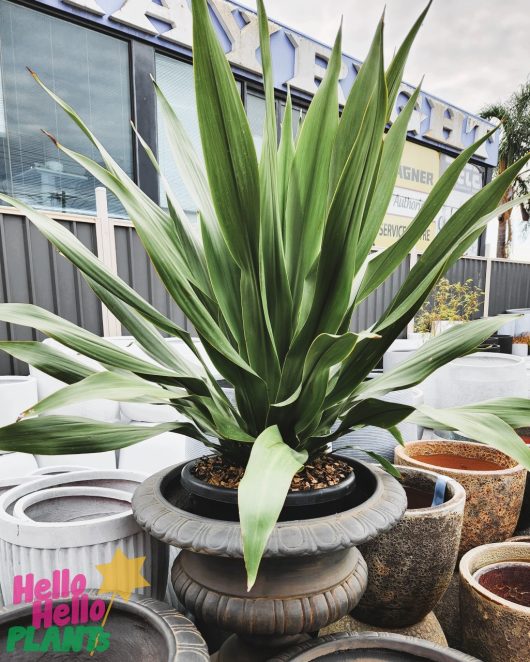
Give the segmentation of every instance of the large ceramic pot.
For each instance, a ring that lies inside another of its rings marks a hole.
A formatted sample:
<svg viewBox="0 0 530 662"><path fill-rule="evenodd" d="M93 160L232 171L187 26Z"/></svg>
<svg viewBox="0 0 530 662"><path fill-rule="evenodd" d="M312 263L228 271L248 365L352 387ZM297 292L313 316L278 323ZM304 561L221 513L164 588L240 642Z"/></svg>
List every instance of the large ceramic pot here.
<svg viewBox="0 0 530 662"><path fill-rule="evenodd" d="M425 380L422 384L426 404L438 408L451 407L503 397L527 397L527 387L525 363L522 358L505 354L485 353L478 352L452 361L437 370Z"/></svg>
<svg viewBox="0 0 530 662"><path fill-rule="evenodd" d="M478 545L505 540L514 533L521 509L526 479L526 470L515 461L499 451L482 444L472 442L436 440L409 442L403 447L396 447L395 456L396 464L430 470L453 478L463 486L466 492L466 502L460 547L460 555Z"/></svg>
<svg viewBox="0 0 530 662"><path fill-rule="evenodd" d="M360 462L344 458L354 468L355 484L353 491L335 505L333 514L317 518L279 521L268 540L257 580L251 591L247 591L240 526L238 521L215 519L211 508L209 517L195 514L190 506L190 495L183 489L181 477L185 465L180 465L153 475L136 490L133 500L133 510L138 522L155 538L182 549L173 566L172 579L177 597L201 622L239 635L227 640L216 658L222 661L247 660L254 662L266 659L274 652L339 619L354 608L366 587L367 579L366 565L356 546L390 528L402 515L406 507L405 491L395 479Z"/></svg>
<svg viewBox="0 0 530 662"><path fill-rule="evenodd" d="M440 646L411 637L394 634L380 633L359 634L344 633L340 634L329 635L316 640L305 642L269 660L269 662L304 662L336 660L361 660L373 662L396 661L418 661L424 660L436 662L481 662L474 658L459 651Z"/></svg>
<svg viewBox="0 0 530 662"><path fill-rule="evenodd" d="M207 647L202 637L191 621L163 602L134 596L127 602L115 596L105 630L109 635L108 639L109 647L103 652L97 651L94 656L90 656L90 650L61 654L51 652L38 654L38 652L22 650L24 639L20 640L13 652L7 654L7 658L22 662L33 662L37 659L44 660L74 659L79 661L103 659L107 662L124 662L125 660L149 662L208 662L209 658ZM5 652L10 628L16 626L28 628L32 625L32 604L8 608L0 614L0 649ZM92 605L95 599L102 600L107 606L111 598L98 596L94 593L88 592L89 604ZM41 642L46 629L36 630L34 642ZM54 601L54 607L60 604L70 604L71 600ZM58 627L60 640L63 640L63 627ZM85 646L90 640L88 636L84 636Z"/></svg>
<svg viewBox="0 0 530 662"><path fill-rule="evenodd" d="M130 504L132 492L144 478L140 473L109 471L81 471L47 476L26 481L7 491L0 498L0 586L6 604L12 603L14 575L31 573L41 578L51 578L53 570L67 568L73 573L80 572L86 575L88 588L98 588L102 579L95 565L110 562L118 546L129 557L146 556L142 572L151 586L138 590L142 595L163 598L165 594L167 581L168 548L146 534L138 525L133 517Z"/></svg>
<svg viewBox="0 0 530 662"><path fill-rule="evenodd" d="M352 615L362 622L380 627L401 628L416 624L431 612L446 590L451 580L457 562L466 496L463 487L448 477L442 504L431 507L438 475L412 468L402 468L400 481L408 496L408 507L402 519L394 528L358 547L368 566L368 587Z"/></svg>
<svg viewBox="0 0 530 662"><path fill-rule="evenodd" d="M530 544L516 542L485 545L472 550L463 557L460 563L461 591L460 596L463 643L465 650L487 662L528 662L530 647L529 637L530 627ZM502 597L496 593L499 586L505 589L509 586L511 595L526 596L527 607ZM506 564L513 566L514 562L522 562L523 573L518 576L507 571Z"/></svg>

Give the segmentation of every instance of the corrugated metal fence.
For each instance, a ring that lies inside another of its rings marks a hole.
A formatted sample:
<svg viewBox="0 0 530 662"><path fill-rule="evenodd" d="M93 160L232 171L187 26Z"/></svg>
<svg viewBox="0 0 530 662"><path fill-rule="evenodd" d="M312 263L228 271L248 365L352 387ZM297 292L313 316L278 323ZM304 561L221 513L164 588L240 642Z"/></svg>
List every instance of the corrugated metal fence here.
<svg viewBox="0 0 530 662"><path fill-rule="evenodd" d="M27 219L3 208L0 212L0 302L24 302L39 305L95 333L102 335L120 335L126 330L104 309L72 265L55 250ZM109 219L104 212L97 218L82 216L61 215L60 220L81 242L158 309L186 328L190 326L182 313L170 298L151 265L133 227L127 220ZM471 278L477 286L486 291L486 303L479 315L493 315L503 312L508 308L530 307L530 264L470 257L462 259L449 270L448 277L453 283ZM354 315L352 329L359 330L369 327L384 311L410 271L410 260L406 260L388 280L361 305ZM16 339L23 340L40 339L40 335L29 329L0 323L0 339ZM24 374L26 368L0 351L0 374Z"/></svg>

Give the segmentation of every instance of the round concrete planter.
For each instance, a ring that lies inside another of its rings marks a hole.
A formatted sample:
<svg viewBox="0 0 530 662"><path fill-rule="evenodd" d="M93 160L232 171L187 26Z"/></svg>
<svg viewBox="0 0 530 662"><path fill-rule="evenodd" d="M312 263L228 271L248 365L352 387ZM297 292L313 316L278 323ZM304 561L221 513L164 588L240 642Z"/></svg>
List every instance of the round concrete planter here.
<svg viewBox="0 0 530 662"><path fill-rule="evenodd" d="M12 602L13 575L32 573L39 578L51 577L53 569L68 567L73 574L80 572L86 575L88 588L98 588L102 579L95 566L110 561L119 546L128 557L147 556L142 571L152 586L140 590L141 595L163 597L166 589L168 553L167 547L147 535L138 525L133 517L129 502L133 491L143 479L142 475L114 470L110 471L80 471L42 477L25 482L5 492L0 498L0 585L6 603ZM95 490L105 490L105 498L95 496Z"/></svg>
<svg viewBox="0 0 530 662"><path fill-rule="evenodd" d="M383 356L383 372L387 372L412 356L415 351L421 347L423 343L422 339L418 337L402 339L395 340Z"/></svg>
<svg viewBox="0 0 530 662"><path fill-rule="evenodd" d="M450 362L436 371L423 382L425 404L439 408L459 406L465 404L503 397L527 397L527 378L524 360L516 356L501 354L479 352Z"/></svg>
<svg viewBox="0 0 530 662"><path fill-rule="evenodd" d="M497 563L522 561L526 563L530 563L530 546L525 543L502 543L482 546L472 550L463 557L460 563L461 591L460 596L463 643L465 650L487 662L509 661L514 662L528 662L529 657L530 609L504 599L480 585L474 574L486 566Z"/></svg>
<svg viewBox="0 0 530 662"><path fill-rule="evenodd" d="M375 539L358 547L367 564L369 581L366 591L352 614L357 620L379 627L402 628L416 624L431 612L449 586L457 561L466 495L463 487L454 480L448 478L445 495L446 501L441 505L434 507L407 509L403 517L393 529L380 535ZM409 488L433 492L439 475L412 468L402 468L400 481L405 490Z"/></svg>
<svg viewBox="0 0 530 662"><path fill-rule="evenodd" d="M447 640L440 624L433 612L431 612L421 620L413 625L402 628L391 628L384 626L376 626L367 624L360 621L349 615L325 628L319 632L319 636L344 632L354 632L360 634L368 632L385 632L414 637L436 644L443 646L447 646Z"/></svg>
<svg viewBox="0 0 530 662"><path fill-rule="evenodd" d="M8 452L6 453L0 452L0 479L10 479L16 477L21 477L30 475L36 470L38 466L34 456L28 453Z"/></svg>
<svg viewBox="0 0 530 662"><path fill-rule="evenodd" d="M79 403L54 410L51 413L62 415L78 416L101 421L116 421L119 417L119 404L113 401L100 399L102 400L91 400L84 403ZM39 400L50 395L66 385L64 383L30 366L30 374L36 378L38 391ZM101 365L95 361L77 353L69 348L52 339L48 338L43 341L43 343L53 348L62 352L80 363L89 367L95 370L102 370Z"/></svg>
<svg viewBox="0 0 530 662"><path fill-rule="evenodd" d="M515 461L499 451L478 443L457 441L448 442L439 440L409 442L403 447L396 447L395 456L397 464L433 471L453 478L463 486L466 492L466 502L460 547L460 555L479 545L506 540L514 533L521 508L526 480L526 470ZM503 468L489 471L470 471L443 467L415 459L419 456L439 455L439 454L460 456L493 462Z"/></svg>
<svg viewBox="0 0 530 662"><path fill-rule="evenodd" d="M189 496L181 487L180 476L183 464L153 475L139 487L133 498L133 510L138 522L155 538L182 549L173 566L172 579L177 597L202 623L240 635L229 639L218 652L218 660L258 661L268 659L274 652L346 615L358 602L367 584L366 565L356 546L392 527L405 511L406 501L404 490L395 479L362 463L347 459L356 473L356 487L338 513L321 518L293 521L279 521L267 542L256 585L247 593L240 524L235 522L205 518L184 509ZM361 503L354 505L362 492Z"/></svg>
<svg viewBox="0 0 530 662"><path fill-rule="evenodd" d="M386 430L373 426L368 426L360 430L348 433L332 443L333 451L358 460L375 463L364 451L350 448L355 447L377 453L390 461L394 460L394 450L398 442L392 434ZM387 401L414 406L419 406L423 401L423 394L420 389L414 388L390 393L380 399ZM418 426L407 423L401 423L397 426L405 440L418 438Z"/></svg>
<svg viewBox="0 0 530 662"><path fill-rule="evenodd" d="M518 335L526 333L530 333L530 308L521 308L517 309L510 309L506 311L511 314L518 314L523 316L514 320L514 335Z"/></svg>
<svg viewBox="0 0 530 662"><path fill-rule="evenodd" d="M436 662L481 662L474 658L459 651L446 648L415 638L395 634L379 633L357 634L343 633L323 637L319 639L306 642L290 649L283 654L270 659L269 662L304 662L338 660L361 660L373 662L396 661L419 661L424 660Z"/></svg>
<svg viewBox="0 0 530 662"><path fill-rule="evenodd" d="M132 596L127 602L118 597L114 598L109 619L105 626L105 631L109 633L109 648L104 652L96 652L94 657L90 657L90 651L62 655L53 653L43 656L47 659L67 659L71 656L78 660L103 659L107 662L118 662L143 660L147 662L208 662L209 658L207 647L201 635L189 620L166 604L155 600ZM6 650L7 634L11 626L31 627L32 618L32 605L23 605L9 608L0 613L0 650ZM22 642L11 655L18 662L34 662L36 658L35 652L21 650ZM95 592L91 592L88 597L91 602L97 598L108 604L110 598L98 596ZM58 600L55 604L68 604L70 600Z"/></svg>
<svg viewBox="0 0 530 662"><path fill-rule="evenodd" d="M145 441L134 444L121 450L119 456L119 469L138 471L150 475L167 467L175 464L193 459L194 455L190 449L190 439L178 433L166 432ZM134 423L138 425L153 425L150 423Z"/></svg>
<svg viewBox="0 0 530 662"><path fill-rule="evenodd" d="M31 377L15 376L0 376L0 427L15 423L20 414L35 404L38 400L37 383L35 379Z"/></svg>
<svg viewBox="0 0 530 662"><path fill-rule="evenodd" d="M528 357L528 346L527 344L519 343L513 343L512 346L512 355L519 357L525 358Z"/></svg>

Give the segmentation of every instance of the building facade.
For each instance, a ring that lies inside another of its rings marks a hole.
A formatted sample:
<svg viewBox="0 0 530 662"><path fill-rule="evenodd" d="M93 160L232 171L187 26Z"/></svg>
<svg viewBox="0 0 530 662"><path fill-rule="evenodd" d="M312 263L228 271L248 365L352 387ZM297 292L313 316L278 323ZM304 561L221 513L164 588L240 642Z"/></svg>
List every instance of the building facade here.
<svg viewBox="0 0 530 662"><path fill-rule="evenodd" d="M191 45L191 12L188 0L0 0L0 189L37 206L54 212L95 215L95 180L75 164L65 158L39 130L46 129L67 146L95 157L93 148L73 123L62 113L28 75L26 66L36 71L44 82L76 109L127 173L156 201L165 204L152 166L134 140L129 122L133 121L152 148L186 211L194 218L193 203L172 163L150 78L154 75L177 112L199 151L200 141L195 108ZM375 246L385 247L401 235L452 158L463 148L492 128L488 122L422 91L412 118L406 147L393 200ZM210 0L212 15L220 39L236 76L258 151L260 147L265 107L262 91L257 18L253 11L224 0ZM296 132L324 72L331 49L300 33L271 21L270 28L277 95L278 126L283 116L287 86L291 88L294 103ZM487 181L497 160L497 138L491 139L476 153L437 219L417 247L421 252L452 212ZM344 54L338 96L343 103L362 63ZM414 88L404 83L391 116L395 118ZM117 200L109 198L109 215L120 218L122 211Z"/></svg>

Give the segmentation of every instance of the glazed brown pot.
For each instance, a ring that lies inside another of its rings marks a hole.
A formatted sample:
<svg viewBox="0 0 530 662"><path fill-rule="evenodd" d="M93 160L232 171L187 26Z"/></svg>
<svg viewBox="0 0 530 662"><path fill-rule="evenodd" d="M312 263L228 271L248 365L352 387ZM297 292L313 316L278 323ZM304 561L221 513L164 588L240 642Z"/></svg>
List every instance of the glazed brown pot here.
<svg viewBox="0 0 530 662"><path fill-rule="evenodd" d="M460 563L461 590L460 594L463 646L466 651L487 662L528 662L530 655L530 607L525 607L503 598L481 585L480 580L475 574L488 565L509 562L521 562L530 563L530 546L526 543L517 543L511 542L486 545L473 549L464 556Z"/></svg>
<svg viewBox="0 0 530 662"><path fill-rule="evenodd" d="M406 493L394 478L356 460L344 458L355 470L355 489L335 514L312 519L279 521L276 525L267 543L256 582L251 591L247 591L240 522L208 518L191 512L189 494L183 488L179 478L184 464L166 469L145 480L133 497L133 511L138 522L156 538L182 549L173 566L172 581L178 599L206 626L234 633L222 646L215 659L229 662L242 661L256 662L270 658L275 652L306 638L312 633L346 615L357 603L366 587L367 579L366 564L356 546L390 528L400 519L406 508Z"/></svg>
<svg viewBox="0 0 530 662"><path fill-rule="evenodd" d="M466 492L466 502L460 548L460 555L482 544L504 541L514 533L520 512L526 481L526 469L503 453L486 445L473 442L433 440L408 442L404 447L398 446L395 451L396 464L430 470L454 478L463 486ZM498 469L479 470L474 471L444 467L427 460L428 456L437 455L462 457L471 462L476 461L490 463L499 467Z"/></svg>
<svg viewBox="0 0 530 662"><path fill-rule="evenodd" d="M352 615L362 622L379 627L402 628L416 624L429 614L445 592L452 578L457 561L466 497L463 487L453 479L447 478L444 503L435 507L408 508L400 522L393 529L358 547L368 566L368 587ZM413 468L402 467L400 482L409 496L409 506L414 506L412 490L425 491L431 503L438 474Z"/></svg>

